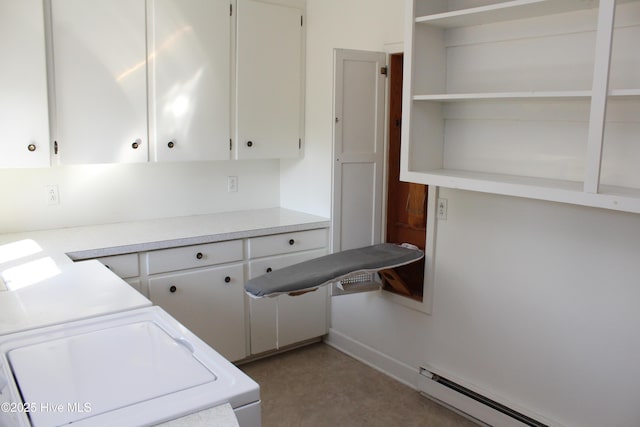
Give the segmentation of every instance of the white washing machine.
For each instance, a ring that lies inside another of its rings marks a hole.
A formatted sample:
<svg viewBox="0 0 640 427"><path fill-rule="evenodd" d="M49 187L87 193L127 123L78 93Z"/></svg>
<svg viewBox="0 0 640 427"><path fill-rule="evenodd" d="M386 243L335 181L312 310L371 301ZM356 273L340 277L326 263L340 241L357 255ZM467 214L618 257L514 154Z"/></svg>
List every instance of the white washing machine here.
<svg viewBox="0 0 640 427"><path fill-rule="evenodd" d="M84 426L140 426L157 424L229 403L241 427L259 427L261 423L259 385L158 307L152 307L148 300L96 261L60 265L60 274L19 290L0 292L0 427L79 425Z"/></svg>
<svg viewBox="0 0 640 427"><path fill-rule="evenodd" d="M158 307L150 307L0 336L0 427L28 426L45 427L73 424L79 426L142 426L153 425L226 403L230 404L241 426L260 426L260 386Z"/></svg>

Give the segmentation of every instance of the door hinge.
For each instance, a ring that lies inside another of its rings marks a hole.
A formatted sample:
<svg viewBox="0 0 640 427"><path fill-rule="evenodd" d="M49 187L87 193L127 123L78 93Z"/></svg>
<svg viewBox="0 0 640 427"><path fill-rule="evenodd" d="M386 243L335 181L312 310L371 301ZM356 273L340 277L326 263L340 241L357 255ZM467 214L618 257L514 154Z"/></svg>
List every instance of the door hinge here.
<svg viewBox="0 0 640 427"><path fill-rule="evenodd" d="M301 14L301 16L300 23L302 27L303 25L303 17Z"/></svg>
<svg viewBox="0 0 640 427"><path fill-rule="evenodd" d="M54 154L57 155L58 153L58 142L56 141L54 141Z"/></svg>
<svg viewBox="0 0 640 427"><path fill-rule="evenodd" d="M299 149L301 149L301 138L299 138Z"/></svg>
<svg viewBox="0 0 640 427"><path fill-rule="evenodd" d="M232 149L232 139L230 139L229 142L229 148L231 152Z"/></svg>
<svg viewBox="0 0 640 427"><path fill-rule="evenodd" d="M230 4L230 16L233 16L233 6L234 5Z"/></svg>
<svg viewBox="0 0 640 427"><path fill-rule="evenodd" d="M386 66L384 66L380 68L380 74L387 76L388 76L388 67Z"/></svg>

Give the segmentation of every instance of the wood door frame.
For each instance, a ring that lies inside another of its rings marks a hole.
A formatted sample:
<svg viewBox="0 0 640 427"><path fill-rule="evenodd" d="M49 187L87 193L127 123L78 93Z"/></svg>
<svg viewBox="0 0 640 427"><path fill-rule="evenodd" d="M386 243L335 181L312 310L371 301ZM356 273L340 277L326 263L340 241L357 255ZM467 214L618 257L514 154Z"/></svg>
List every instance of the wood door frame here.
<svg viewBox="0 0 640 427"><path fill-rule="evenodd" d="M431 314L435 274L435 256L436 234L436 206L439 193L439 188L432 185L429 189L427 200L427 216L425 250L425 266L423 296L422 302L414 300L410 298L390 292L384 291L381 292L382 297L388 300L426 314ZM386 208L388 202L387 197L388 188L387 184L389 171L387 166L389 155L389 144L390 116L389 102L390 98L390 88L389 79L387 79L387 99L385 107L385 160L384 183L384 198L383 203ZM385 50L388 58L387 63L390 63L390 55L405 53L403 43L393 43L385 46ZM387 214L386 209L383 209L382 230L383 235L386 236L387 230L386 231ZM408 67L404 67L403 74L403 79L410 78ZM403 116L402 120L406 121L409 117Z"/></svg>
<svg viewBox="0 0 640 427"><path fill-rule="evenodd" d="M399 244L404 243L413 244L424 250L426 239L426 198L428 190L428 186L421 184L407 183L400 180L401 128L402 115L403 53L389 54L388 67L389 105L387 141L388 145L386 160L387 173L386 180L387 184L386 223L386 242ZM424 287L424 260L406 266L398 267L380 273L384 284L383 289L422 302Z"/></svg>
<svg viewBox="0 0 640 427"><path fill-rule="evenodd" d="M411 299L391 292L381 291L377 295L392 302L426 314L431 314L434 282L436 227L436 204L438 193L438 187L431 187L427 199L427 232L425 247L425 269L423 295L422 302ZM387 213L385 208L387 203L388 156L389 145L388 141L389 129L389 91L390 87L388 79L386 80L383 127L382 137L383 141L382 181L381 188L383 193L379 195L382 204L381 211L381 218L378 224L380 236L386 236L386 227ZM332 213L331 252L341 251L340 242L336 240L340 233L341 221L335 212L339 212L336 205L336 186L341 184L336 176L336 161L335 144L336 126L333 120L332 125L333 144L332 159ZM389 63L389 55L404 52L404 47L402 43L397 43L384 46L387 57L387 63ZM334 104L333 118L337 117L335 109L336 101L334 92L333 106ZM406 66L403 77L408 79ZM336 68L335 63L335 48L334 51L334 73ZM336 84L336 78L334 74L334 89ZM408 119L404 116L403 120Z"/></svg>

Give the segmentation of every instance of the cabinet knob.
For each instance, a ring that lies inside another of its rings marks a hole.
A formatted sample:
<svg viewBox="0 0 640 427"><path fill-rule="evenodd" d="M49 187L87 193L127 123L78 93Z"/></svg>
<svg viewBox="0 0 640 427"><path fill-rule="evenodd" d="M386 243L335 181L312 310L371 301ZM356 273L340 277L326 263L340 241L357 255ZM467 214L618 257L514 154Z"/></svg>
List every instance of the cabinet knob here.
<svg viewBox="0 0 640 427"><path fill-rule="evenodd" d="M290 239L288 243L290 244L288 245L293 245L295 244L295 240L294 239Z"/></svg>
<svg viewBox="0 0 640 427"><path fill-rule="evenodd" d="M175 293L177 289L178 288L174 285L172 285L169 289L169 290L171 293Z"/></svg>
<svg viewBox="0 0 640 427"><path fill-rule="evenodd" d="M141 143L141 140L137 139L139 140L135 140L132 144L133 145L131 145L133 149L138 149Z"/></svg>
<svg viewBox="0 0 640 427"><path fill-rule="evenodd" d="M224 280L225 282L226 283L230 283L231 279L229 276L226 276Z"/></svg>
<svg viewBox="0 0 640 427"><path fill-rule="evenodd" d="M175 144L174 141L169 141L167 145L168 145L169 148L174 148Z"/></svg>
<svg viewBox="0 0 640 427"><path fill-rule="evenodd" d="M270 267L269 266L266 270L267 274L268 273L272 272L272 268Z"/></svg>
<svg viewBox="0 0 640 427"><path fill-rule="evenodd" d="M36 151L36 147L37 148L35 144L29 144L27 147L28 151L32 152Z"/></svg>
<svg viewBox="0 0 640 427"><path fill-rule="evenodd" d="M203 258L203 253L199 252L196 254L196 258L200 260L201 259Z"/></svg>
<svg viewBox="0 0 640 427"><path fill-rule="evenodd" d="M253 146L253 142L252 141L249 141L245 144L249 147L252 147Z"/></svg>

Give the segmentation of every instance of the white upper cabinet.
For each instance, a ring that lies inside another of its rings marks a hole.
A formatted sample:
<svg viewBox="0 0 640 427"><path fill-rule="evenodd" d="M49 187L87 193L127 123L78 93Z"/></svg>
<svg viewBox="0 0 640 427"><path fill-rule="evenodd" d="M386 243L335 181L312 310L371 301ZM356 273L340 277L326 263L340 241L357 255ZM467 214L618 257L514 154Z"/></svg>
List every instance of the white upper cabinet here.
<svg viewBox="0 0 640 427"><path fill-rule="evenodd" d="M640 1L570 0L450 1L406 0L406 21L401 174L403 180L425 184L613 209L640 213L639 123L640 51L636 46L640 25Z"/></svg>
<svg viewBox="0 0 640 427"><path fill-rule="evenodd" d="M149 107L150 132L152 159L159 161L211 160L226 160L230 158L230 108L232 27L231 4L229 0L150 0L148 25L150 98Z"/></svg>
<svg viewBox="0 0 640 427"><path fill-rule="evenodd" d="M214 160L295 158L301 152L303 120L303 0L297 0L69 0L0 0L0 46L5 60L0 68L0 142L2 149L0 167L37 167L59 165L161 161L207 161Z"/></svg>
<svg viewBox="0 0 640 427"><path fill-rule="evenodd" d="M235 151L237 159L276 158L288 158L297 157L300 151L302 103L302 47L303 31L302 10L298 8L250 0L239 0L237 22L237 81L236 118L237 132L235 140Z"/></svg>
<svg viewBox="0 0 640 427"><path fill-rule="evenodd" d="M54 132L60 164L144 162L148 160L147 115L147 63L145 15L145 0L51 0L52 37L55 91L55 121Z"/></svg>
<svg viewBox="0 0 640 427"><path fill-rule="evenodd" d="M43 8L41 0L0 0L0 50L4 62L0 68L0 167L47 167L50 163L50 150L47 99L47 84Z"/></svg>

